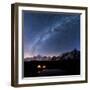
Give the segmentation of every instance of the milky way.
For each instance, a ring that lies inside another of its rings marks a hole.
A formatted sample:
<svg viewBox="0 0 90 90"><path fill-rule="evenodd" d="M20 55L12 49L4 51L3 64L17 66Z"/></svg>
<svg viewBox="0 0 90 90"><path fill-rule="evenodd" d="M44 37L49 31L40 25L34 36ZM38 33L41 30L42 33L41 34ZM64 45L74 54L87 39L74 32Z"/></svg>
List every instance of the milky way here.
<svg viewBox="0 0 90 90"><path fill-rule="evenodd" d="M49 56L58 55L64 52L72 50L75 48L78 49L80 49L80 14L71 14L63 13L65 14L61 13L53 13L39 12L23 11L23 21L24 23L23 30L24 42L23 40L24 48L24 57L27 57L37 55L45 55Z"/></svg>

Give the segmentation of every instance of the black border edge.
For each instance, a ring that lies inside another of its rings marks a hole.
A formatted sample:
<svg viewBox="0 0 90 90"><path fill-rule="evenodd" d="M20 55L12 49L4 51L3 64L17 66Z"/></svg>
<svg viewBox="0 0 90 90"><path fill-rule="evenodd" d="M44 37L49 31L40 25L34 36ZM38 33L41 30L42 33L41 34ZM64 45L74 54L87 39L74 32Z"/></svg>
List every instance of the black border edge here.
<svg viewBox="0 0 90 90"><path fill-rule="evenodd" d="M11 86L16 87L19 85L18 82L18 24L17 26L18 18L18 6L15 4L11 4Z"/></svg>
<svg viewBox="0 0 90 90"><path fill-rule="evenodd" d="M86 67L85 66L86 70L85 68L86 74L85 79L87 84L88 82L88 6L85 10L85 17L86 15L85 19L85 23L86 29L85 27L86 31L86 33L85 37L86 35L85 39L85 43L86 55L85 60L86 58L86 63L85 61Z"/></svg>
<svg viewBox="0 0 90 90"><path fill-rule="evenodd" d="M11 4L11 86L14 86L14 4Z"/></svg>
<svg viewBox="0 0 90 90"><path fill-rule="evenodd" d="M83 10L87 9L87 7L81 6L76 6L64 5L58 5L46 4L41 4L29 3L23 3L18 2L14 3L15 5L20 6L27 6L32 7L30 6L35 7L39 7L52 8L57 8L70 9L78 9L81 10L79 9Z"/></svg>

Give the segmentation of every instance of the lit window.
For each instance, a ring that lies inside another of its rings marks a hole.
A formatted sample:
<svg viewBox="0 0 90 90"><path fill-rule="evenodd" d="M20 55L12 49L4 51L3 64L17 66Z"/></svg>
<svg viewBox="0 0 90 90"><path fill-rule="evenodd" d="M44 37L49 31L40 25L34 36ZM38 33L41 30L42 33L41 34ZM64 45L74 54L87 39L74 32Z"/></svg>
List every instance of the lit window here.
<svg viewBox="0 0 90 90"><path fill-rule="evenodd" d="M37 68L41 68L41 65L38 65Z"/></svg>
<svg viewBox="0 0 90 90"><path fill-rule="evenodd" d="M43 68L46 68L45 64L44 66L43 64Z"/></svg>

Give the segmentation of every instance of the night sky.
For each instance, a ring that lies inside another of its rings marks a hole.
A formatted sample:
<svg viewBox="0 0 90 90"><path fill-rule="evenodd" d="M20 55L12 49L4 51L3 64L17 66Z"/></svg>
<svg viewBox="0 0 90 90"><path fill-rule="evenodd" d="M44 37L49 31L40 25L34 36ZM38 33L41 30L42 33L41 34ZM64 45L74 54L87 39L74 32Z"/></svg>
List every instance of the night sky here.
<svg viewBox="0 0 90 90"><path fill-rule="evenodd" d="M56 56L68 51L70 51L76 48L76 49L80 50L80 14L76 14L60 13L56 13L40 12L24 11L23 12L23 38L24 54L24 58L27 57L29 57L39 55L46 56L44 55L48 56L52 56L56 55Z"/></svg>

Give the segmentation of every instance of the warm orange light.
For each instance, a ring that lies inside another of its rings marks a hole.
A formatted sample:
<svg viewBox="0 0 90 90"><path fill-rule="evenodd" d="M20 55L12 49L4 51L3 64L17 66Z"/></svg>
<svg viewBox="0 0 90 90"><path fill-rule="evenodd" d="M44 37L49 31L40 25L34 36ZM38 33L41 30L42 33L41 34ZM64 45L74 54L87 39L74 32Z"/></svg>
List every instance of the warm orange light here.
<svg viewBox="0 0 90 90"><path fill-rule="evenodd" d="M46 68L45 64L44 66L43 64L43 68Z"/></svg>
<svg viewBox="0 0 90 90"><path fill-rule="evenodd" d="M41 68L41 65L38 65L37 68Z"/></svg>

